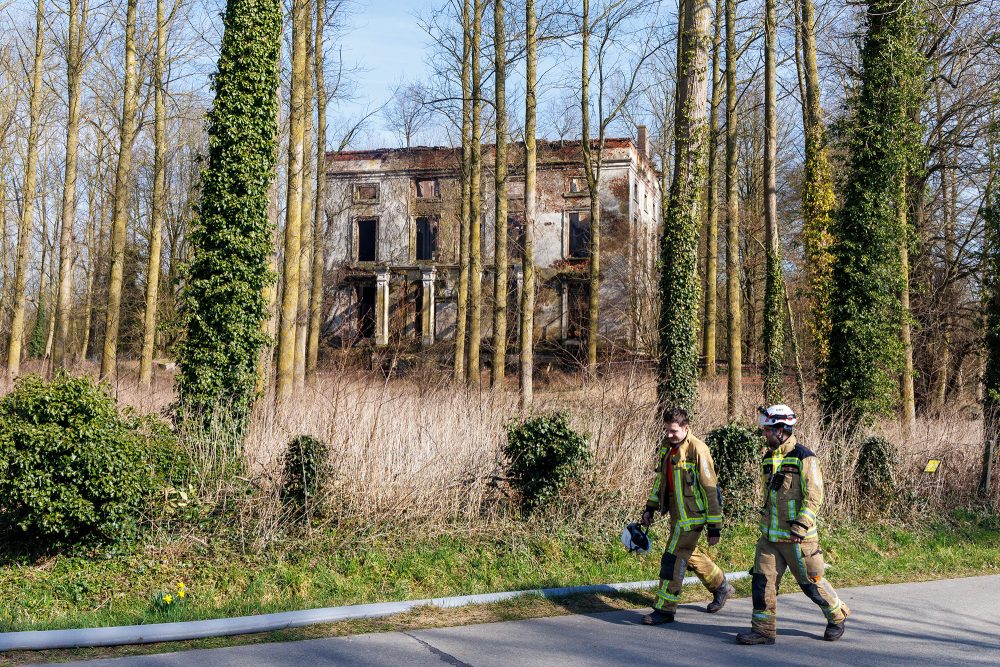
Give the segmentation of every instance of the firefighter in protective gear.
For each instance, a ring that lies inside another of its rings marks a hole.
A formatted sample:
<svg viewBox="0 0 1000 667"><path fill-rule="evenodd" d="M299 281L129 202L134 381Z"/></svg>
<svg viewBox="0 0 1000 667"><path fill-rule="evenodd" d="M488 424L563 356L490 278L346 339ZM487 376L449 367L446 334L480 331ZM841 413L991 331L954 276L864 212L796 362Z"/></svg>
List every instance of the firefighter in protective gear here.
<svg viewBox="0 0 1000 667"><path fill-rule="evenodd" d="M719 542L722 518L720 497L712 458L707 446L690 433L688 413L680 408L669 411L664 420L667 425L665 436L666 445L660 448L657 472L642 518L643 525L651 525L655 512L670 513L670 532L661 561L658 587L653 612L642 617L643 624L652 625L672 622L678 605L686 570L691 569L714 596L707 609L711 614L719 611L733 591L722 570L697 546L703 530L707 525L708 541L711 546Z"/></svg>
<svg viewBox="0 0 1000 667"><path fill-rule="evenodd" d="M752 575L752 630L736 637L739 644L774 644L776 631L776 593L779 581L786 569L790 569L802 590L824 613L828 624L823 638L832 642L843 636L845 620L851 612L824 577L825 566L817 534L817 515L823 500L823 483L818 459L813 452L797 442L792 432L797 420L793 411L785 405L775 405L761 410L759 422L769 448L762 461L764 500L760 521L761 536L757 544Z"/></svg>

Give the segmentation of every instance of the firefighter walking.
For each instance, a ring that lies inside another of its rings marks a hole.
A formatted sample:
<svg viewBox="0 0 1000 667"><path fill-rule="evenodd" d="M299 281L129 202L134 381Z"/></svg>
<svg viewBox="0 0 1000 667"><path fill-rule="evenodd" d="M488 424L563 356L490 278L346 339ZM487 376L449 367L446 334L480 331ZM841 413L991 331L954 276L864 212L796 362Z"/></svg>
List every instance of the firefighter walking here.
<svg viewBox="0 0 1000 667"><path fill-rule="evenodd" d="M682 409L674 409L666 414L665 446L660 447L657 471L642 519L643 525L650 526L656 511L670 515L670 533L661 561L658 587L653 611L642 618L643 624L652 625L672 622L679 602L685 571L691 569L714 596L707 609L710 614L719 611L733 591L723 572L698 546L703 529L707 528L709 546L718 544L721 534L722 513L713 461L707 446L690 433L688 414Z"/></svg>
<svg viewBox="0 0 1000 667"><path fill-rule="evenodd" d="M818 459L815 454L796 441L793 430L797 420L793 411L785 405L776 405L760 410L760 424L769 449L762 461L762 477L765 498L760 520L761 536L757 544L752 575L752 627L750 632L736 635L739 644L774 644L776 632L776 598L778 583L786 569L790 569L802 590L823 612L827 620L824 640L835 641L843 635L845 620L851 613L824 576L825 566L817 535L817 515L823 500L823 482Z"/></svg>

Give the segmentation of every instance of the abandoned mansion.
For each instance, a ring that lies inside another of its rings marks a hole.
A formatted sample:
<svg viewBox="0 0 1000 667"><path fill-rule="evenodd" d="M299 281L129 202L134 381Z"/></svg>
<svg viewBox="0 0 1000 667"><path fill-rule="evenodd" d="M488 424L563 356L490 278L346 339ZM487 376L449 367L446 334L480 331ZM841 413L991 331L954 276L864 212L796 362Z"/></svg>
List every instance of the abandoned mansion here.
<svg viewBox="0 0 1000 667"><path fill-rule="evenodd" d="M424 347L454 338L456 328L461 204L460 149L441 147L344 151L328 157L327 297L329 308L324 337L339 348L358 345ZM639 128L638 139L605 139L598 185L600 199L601 267L599 324L600 346L645 349L653 328L657 226L661 195L659 175L651 164L645 128ZM536 307L535 340L577 349L586 330L589 297L590 201L579 142L537 142L537 212L535 225ZM524 227L524 144L511 144L508 151L508 257L494 258L493 146L484 146L482 191L483 339L488 343L496 261L507 261L509 317L516 318L522 285L522 247ZM516 345L517 326L510 326L511 345Z"/></svg>

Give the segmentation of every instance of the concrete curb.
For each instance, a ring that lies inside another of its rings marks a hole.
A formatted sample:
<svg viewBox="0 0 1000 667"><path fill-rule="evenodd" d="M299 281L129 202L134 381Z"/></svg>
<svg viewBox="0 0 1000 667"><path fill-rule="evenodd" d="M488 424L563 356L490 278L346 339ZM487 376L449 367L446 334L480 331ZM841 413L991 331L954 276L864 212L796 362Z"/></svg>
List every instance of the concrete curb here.
<svg viewBox="0 0 1000 667"><path fill-rule="evenodd" d="M513 591L439 598L312 609L230 618L128 626L0 633L0 651L57 649L135 644L188 640L210 637L267 632L291 628L349 620L384 617L406 612L422 606L453 608L471 605L495 603L528 595L536 595L546 598L558 598L579 594L652 589L659 585L658 580ZM749 574L744 571L727 575L730 581L746 578ZM686 577L684 585L698 582L697 577Z"/></svg>

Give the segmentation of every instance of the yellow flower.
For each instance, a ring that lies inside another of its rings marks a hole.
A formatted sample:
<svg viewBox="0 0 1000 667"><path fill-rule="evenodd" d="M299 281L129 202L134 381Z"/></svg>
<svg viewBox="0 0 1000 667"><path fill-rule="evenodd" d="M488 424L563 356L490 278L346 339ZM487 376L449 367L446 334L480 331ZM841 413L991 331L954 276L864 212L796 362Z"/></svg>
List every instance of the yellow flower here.
<svg viewBox="0 0 1000 667"><path fill-rule="evenodd" d="M178 592L178 597L182 599L184 598L186 594L184 590L182 589L181 588Z"/></svg>
<svg viewBox="0 0 1000 667"><path fill-rule="evenodd" d="M182 590L185 588L185 584L181 581L180 580L177 584L177 588Z"/></svg>
<svg viewBox="0 0 1000 667"><path fill-rule="evenodd" d="M165 603L167 605L171 604L173 599L171 595L167 594L168 595L165 595L163 599Z"/></svg>

